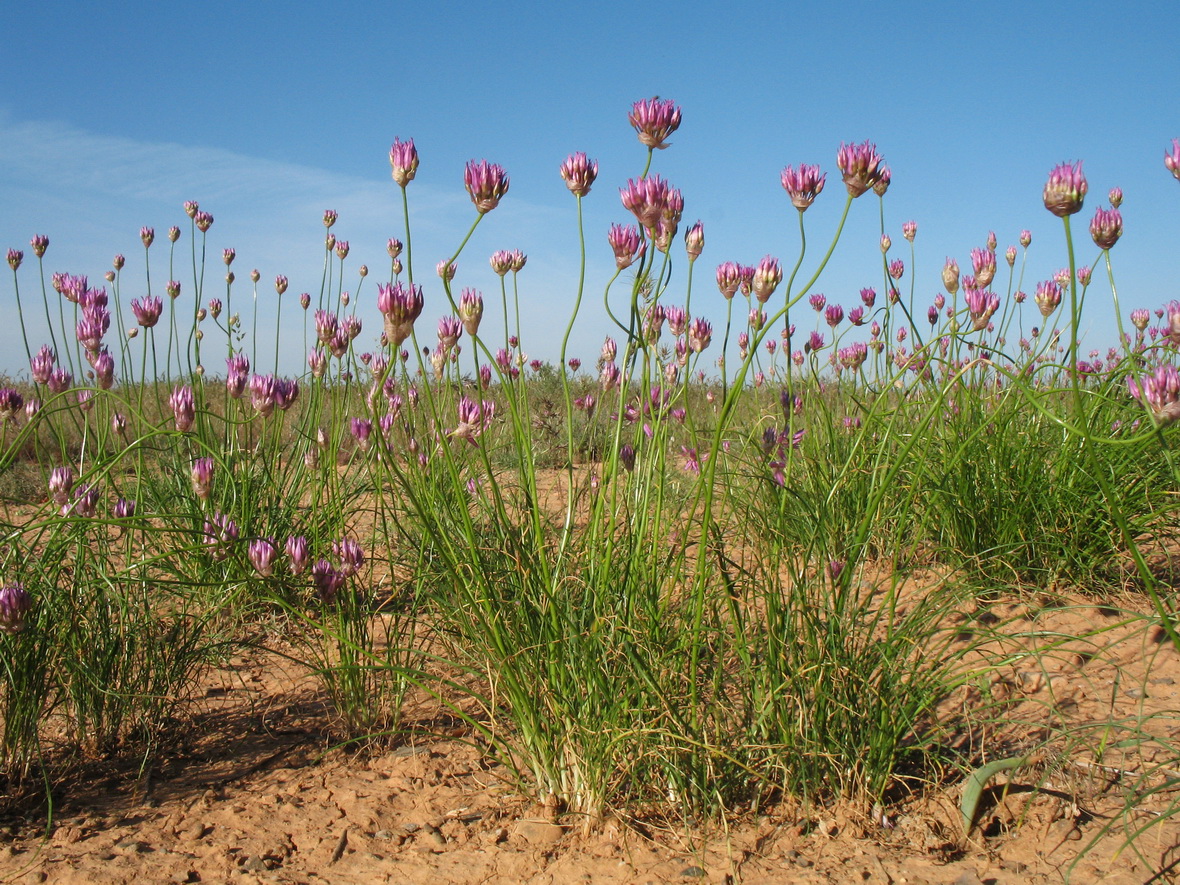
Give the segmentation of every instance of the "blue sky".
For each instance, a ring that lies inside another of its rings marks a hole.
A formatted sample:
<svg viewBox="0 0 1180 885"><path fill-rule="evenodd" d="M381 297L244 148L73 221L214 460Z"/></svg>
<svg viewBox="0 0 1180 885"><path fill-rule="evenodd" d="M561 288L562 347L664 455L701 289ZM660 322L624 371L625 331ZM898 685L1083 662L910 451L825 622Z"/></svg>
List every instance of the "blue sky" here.
<svg viewBox="0 0 1180 885"><path fill-rule="evenodd" d="M1072 3L1065 14L1058 4L846 3L815 10L791 4L552 3L316 4L86 4L45 2L8 16L0 72L0 246L27 252L20 279L34 349L40 341L40 288L28 243L34 233L50 236L45 270L85 273L99 282L115 253L125 253L122 300L146 294L139 227L154 226L153 291L163 294L169 225L188 229L181 203L195 199L216 218L208 238L216 280L221 248L236 248L237 307L248 300L248 269L291 278L280 356L287 372L303 367L301 324L293 296L320 288L324 208L341 213L335 232L351 244L345 288L362 262L374 271L361 293L362 344L379 332L374 280L387 270L386 239L403 235L399 193L390 179L387 154L393 137L414 138L423 160L410 192L417 279L426 283L426 341L445 306L433 264L454 251L475 214L461 183L464 162L482 157L505 166L512 179L508 197L484 220L460 260L457 284L499 296L487 259L496 248L520 248L530 256L520 279L526 352L551 360L574 297L577 268L576 214L556 167L579 149L600 161L599 179L585 204L589 260L587 295L571 351L592 362L606 329L600 296L614 265L604 237L610 222L630 222L617 189L643 169L644 153L625 117L633 101L658 94L682 105L684 123L652 167L685 193L684 227L701 218L707 242L694 277L693 312L724 322L712 270L723 260L752 264L771 253L789 267L798 253L796 215L778 181L784 164L817 163L828 173L828 187L808 213L809 267L829 240L845 198L834 157L840 142L874 140L894 174L885 203L886 227L915 282L921 312L936 293L945 256L969 267L969 252L995 230L1001 252L1026 227L1034 233L1024 290L1066 263L1060 224L1040 203L1048 170L1061 161L1083 159L1091 191L1075 224L1081 264L1097 257L1084 228L1112 185L1123 187L1125 236L1111 253L1123 309L1159 306L1180 295L1171 267L1180 220L1180 186L1161 165L1164 151L1179 134L1180 25L1157 5ZM871 195L857 200L832 265L814 288L849 309L862 285L881 288L878 203ZM1093 286L1089 295L1087 343L1104 348L1115 340L1108 286ZM24 370L18 325L0 326L0 371ZM918 221L916 265L911 269L900 225ZM10 274L0 288L6 316L16 307ZM275 295L260 288L265 331ZM684 287L680 248L672 298ZM273 350L261 344L257 362L269 364ZM174 274L189 287L191 270Z"/></svg>

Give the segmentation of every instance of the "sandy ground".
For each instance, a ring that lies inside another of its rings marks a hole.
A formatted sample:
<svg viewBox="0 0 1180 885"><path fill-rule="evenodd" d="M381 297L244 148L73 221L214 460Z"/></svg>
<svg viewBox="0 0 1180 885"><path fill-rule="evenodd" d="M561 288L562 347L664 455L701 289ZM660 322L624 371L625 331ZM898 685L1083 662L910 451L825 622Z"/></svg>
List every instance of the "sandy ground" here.
<svg viewBox="0 0 1180 885"><path fill-rule="evenodd" d="M986 793L976 830L966 839L957 818L963 778L957 777L877 819L849 808L771 808L765 814L692 827L612 818L587 830L578 821L546 815L517 794L500 770L467 741L463 728L421 704L410 715L418 727L436 736L369 750L332 749L323 702L313 681L278 654L262 650L242 655L208 678L175 746L165 749L142 777L134 761L82 767L61 795L51 831L34 814L0 819L0 881L40 883L264 882L269 883L585 883L952 883L956 885L1073 882L1140 883L1174 881L1180 873L1180 827L1160 815L1177 796L1169 779L1180 762L1151 736L1180 744L1180 657L1146 621L1117 626L1092 641L1083 636L1097 626L1119 625L1123 613L1088 603L1041 611L1022 603L994 604L962 624L963 636L997 618L1027 632L1064 637L1053 653L1021 657L1032 637L1007 642L1012 663L947 702L967 706L984 694L1010 701L1009 717L980 738L1006 748L1032 744L1052 724L1097 726L997 780L1011 787ZM1132 850L1124 847L1126 830L1154 822ZM1134 799L1128 812L1125 802L1135 783L1161 791ZM1133 722L1141 737L1131 746L1112 746L1130 736Z"/></svg>

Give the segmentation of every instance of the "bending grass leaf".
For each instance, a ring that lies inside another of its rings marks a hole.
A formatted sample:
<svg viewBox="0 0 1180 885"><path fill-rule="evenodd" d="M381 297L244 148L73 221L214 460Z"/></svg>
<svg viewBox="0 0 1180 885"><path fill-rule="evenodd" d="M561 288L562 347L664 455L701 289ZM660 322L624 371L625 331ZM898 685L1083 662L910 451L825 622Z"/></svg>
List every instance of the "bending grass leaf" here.
<svg viewBox="0 0 1180 885"><path fill-rule="evenodd" d="M994 776L1004 771L1008 771L1024 766L1029 761L1029 757L1023 756L992 761L975 770L969 777L965 785L960 808L961 812L964 835L969 835L974 825L980 799L983 791Z"/></svg>

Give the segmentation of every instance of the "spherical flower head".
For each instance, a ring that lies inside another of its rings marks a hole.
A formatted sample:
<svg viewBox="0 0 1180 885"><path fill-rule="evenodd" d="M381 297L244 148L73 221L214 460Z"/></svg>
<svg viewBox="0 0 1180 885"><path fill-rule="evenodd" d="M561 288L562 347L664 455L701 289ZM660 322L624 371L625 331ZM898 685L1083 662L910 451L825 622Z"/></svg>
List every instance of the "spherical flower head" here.
<svg viewBox="0 0 1180 885"><path fill-rule="evenodd" d="M991 248L985 249L972 249L971 258L977 286L981 288L985 288L990 285L994 278L997 268L996 254Z"/></svg>
<svg viewBox="0 0 1180 885"><path fill-rule="evenodd" d="M822 173L818 165L800 164L798 171L789 165L784 168L780 177L782 185L788 194L793 205L801 212L805 211L822 191L826 182L826 173Z"/></svg>
<svg viewBox="0 0 1180 885"><path fill-rule="evenodd" d="M19 581L0 587L0 633L12 635L20 632L25 628L28 616L32 609L32 598L23 585Z"/></svg>
<svg viewBox="0 0 1180 885"><path fill-rule="evenodd" d="M274 571L274 565L278 557L278 549L273 539L269 538L259 538L250 542L247 549L247 556L257 573L264 578L272 575Z"/></svg>
<svg viewBox="0 0 1180 885"><path fill-rule="evenodd" d="M1043 200L1046 208L1053 214L1062 218L1076 213L1081 210L1085 196L1088 190L1088 184L1082 172L1082 160L1075 163L1063 163L1053 168L1044 189Z"/></svg>
<svg viewBox="0 0 1180 885"><path fill-rule="evenodd" d="M197 458L192 464L191 473L191 481L194 494L201 500L207 500L211 497L213 475L215 466L214 461L211 457Z"/></svg>
<svg viewBox="0 0 1180 885"><path fill-rule="evenodd" d="M7 260L10 267L14 272L18 269L22 262L24 255L23 251L15 249L9 249L7 253Z"/></svg>
<svg viewBox="0 0 1180 885"><path fill-rule="evenodd" d="M650 149L665 149L668 145L665 141L681 124L681 109L671 100L662 100L656 95L654 98L636 101L627 117L636 131L640 141Z"/></svg>
<svg viewBox="0 0 1180 885"><path fill-rule="evenodd" d="M1120 211L1112 206L1109 210L1100 207L1096 210L1090 225L1091 236L1098 247L1104 250L1111 249L1122 235L1122 219Z"/></svg>
<svg viewBox="0 0 1180 885"><path fill-rule="evenodd" d="M953 295L958 291L959 287L960 270L957 262L953 258L947 257L942 273L942 278L944 286L949 294Z"/></svg>
<svg viewBox="0 0 1180 885"><path fill-rule="evenodd" d="M354 575L362 568L365 560L363 549L358 542L350 538L345 538L332 543L332 552L339 565L339 572L346 577Z"/></svg>
<svg viewBox="0 0 1180 885"><path fill-rule="evenodd" d="M465 331L472 336L476 336L483 314L484 307L482 295L478 290L467 288L462 291L458 306L459 318Z"/></svg>
<svg viewBox="0 0 1180 885"><path fill-rule="evenodd" d="M684 238L686 251L690 261L695 260L703 252L704 242L703 223L699 220L686 230Z"/></svg>
<svg viewBox="0 0 1180 885"><path fill-rule="evenodd" d="M184 201L183 207L186 214L190 219L194 219L199 209L199 205L197 201Z"/></svg>
<svg viewBox="0 0 1180 885"><path fill-rule="evenodd" d="M1146 309L1139 308L1131 311L1130 318L1132 325L1141 333L1146 329L1150 322L1150 312Z"/></svg>
<svg viewBox="0 0 1180 885"><path fill-rule="evenodd" d="M844 309L838 304L828 305L825 311L825 321L831 328L835 329L844 318Z"/></svg>
<svg viewBox="0 0 1180 885"><path fill-rule="evenodd" d="M824 309L827 303L825 294L819 293L814 293L808 296L808 300L809 304L817 313L821 313Z"/></svg>
<svg viewBox="0 0 1180 885"><path fill-rule="evenodd" d="M464 183L473 203L480 214L486 214L494 209L509 189L510 180L504 169L497 164L489 163L485 160L470 160L465 166Z"/></svg>
<svg viewBox="0 0 1180 885"><path fill-rule="evenodd" d="M575 196L584 197L589 193L598 173L598 162L589 160L584 152L576 152L568 157L559 167L559 172L567 187Z"/></svg>
<svg viewBox="0 0 1180 885"><path fill-rule="evenodd" d="M904 273L904 261L898 258L897 260L890 262L887 267L887 271L890 277L894 280L900 280Z"/></svg>
<svg viewBox="0 0 1180 885"><path fill-rule="evenodd" d="M332 604L345 582L345 576L336 571L334 567L325 559L318 559L311 569L312 583L317 597L325 604Z"/></svg>
<svg viewBox="0 0 1180 885"><path fill-rule="evenodd" d="M853 197L858 197L877 184L883 173L883 161L874 144L866 141L858 145L846 145L842 142L837 154L837 163L849 194Z"/></svg>
<svg viewBox="0 0 1180 885"><path fill-rule="evenodd" d="M43 258L49 244L49 240L47 236L41 235L34 235L30 242L31 247L35 255L38 259Z"/></svg>
<svg viewBox="0 0 1180 885"><path fill-rule="evenodd" d="M412 138L405 142L395 137L389 153L392 178L403 190L415 176L419 163L419 157Z"/></svg>
<svg viewBox="0 0 1180 885"><path fill-rule="evenodd" d="M196 213L193 219L197 228L203 233L206 233L211 226L214 220L212 215L203 211Z"/></svg>
<svg viewBox="0 0 1180 885"><path fill-rule="evenodd" d="M1172 364L1158 366L1152 373L1141 379L1137 379L1133 376L1128 377L1129 394L1147 408L1159 426L1169 424L1180 418L1180 375Z"/></svg>
<svg viewBox="0 0 1180 885"><path fill-rule="evenodd" d="M866 309L872 310L875 305L876 295L877 294L873 288L865 288L860 290L860 297Z"/></svg>
<svg viewBox="0 0 1180 885"><path fill-rule="evenodd" d="M174 415L177 430L183 433L190 431L195 421L195 400L192 387L186 385L176 387L169 398L169 403Z"/></svg>
<svg viewBox="0 0 1180 885"><path fill-rule="evenodd" d="M766 303L782 280L783 274L777 258L767 255L762 259L754 273L752 283L753 293L760 303Z"/></svg>
<svg viewBox="0 0 1180 885"><path fill-rule="evenodd" d="M669 194L673 190L669 184L657 174L640 180L628 179L626 187L620 189L621 200L624 207L634 214L640 225L651 232L656 229L668 206Z"/></svg>
<svg viewBox="0 0 1180 885"><path fill-rule="evenodd" d="M641 237L638 227L631 225L625 225L612 224L608 232L608 241L615 256L617 269L622 270L630 266L635 260L643 255L646 249L646 243Z"/></svg>
<svg viewBox="0 0 1180 885"><path fill-rule="evenodd" d="M716 270L716 279L719 290L725 299L732 299L740 286L742 281L742 268L739 263L728 261L719 265Z"/></svg>
<svg viewBox="0 0 1180 885"><path fill-rule="evenodd" d="M1172 141L1172 147L1170 152L1165 152L1164 164L1177 180L1180 180L1180 139L1174 138Z"/></svg>

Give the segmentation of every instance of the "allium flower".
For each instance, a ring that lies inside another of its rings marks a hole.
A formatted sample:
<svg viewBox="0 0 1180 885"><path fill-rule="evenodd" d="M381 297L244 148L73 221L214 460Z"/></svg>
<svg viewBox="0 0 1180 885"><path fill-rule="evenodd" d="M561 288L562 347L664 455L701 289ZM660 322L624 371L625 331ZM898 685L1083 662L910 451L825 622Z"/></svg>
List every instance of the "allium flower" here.
<svg viewBox="0 0 1180 885"><path fill-rule="evenodd" d="M976 280L976 286L980 288L987 288L993 280L997 269L996 256L994 250L973 249L971 253L972 264Z"/></svg>
<svg viewBox="0 0 1180 885"><path fill-rule="evenodd" d="M174 415L177 430L183 433L191 430L195 421L195 400L192 388L188 386L177 386L169 398L169 403Z"/></svg>
<svg viewBox="0 0 1180 885"><path fill-rule="evenodd" d="M888 263L887 271L890 277L895 280L900 280L904 273L904 260L898 259Z"/></svg>
<svg viewBox="0 0 1180 885"><path fill-rule="evenodd" d="M141 299L132 299L131 306L133 312L139 325L145 328L150 328L157 324L161 316L163 303L161 298L157 296L146 296Z"/></svg>
<svg viewBox="0 0 1180 885"><path fill-rule="evenodd" d="M892 244L891 239L888 234L882 234L880 241L880 246L882 254L886 254L890 249Z"/></svg>
<svg viewBox="0 0 1180 885"><path fill-rule="evenodd" d="M646 242L641 239L638 228L632 225L625 226L616 224L611 224L608 234L608 241L615 255L616 265L619 270L625 269L631 265L635 260L643 255L646 249Z"/></svg>
<svg viewBox="0 0 1180 885"><path fill-rule="evenodd" d="M19 581L0 587L0 632L11 635L22 631L26 625L26 619L32 608L32 598L23 585Z"/></svg>
<svg viewBox="0 0 1180 885"><path fill-rule="evenodd" d="M306 569L309 561L309 546L306 536L290 536L285 543L285 552L288 558L289 566L292 575L299 575Z"/></svg>
<svg viewBox="0 0 1180 885"><path fill-rule="evenodd" d="M1177 180L1180 180L1180 139L1174 138L1172 142L1172 147L1171 152L1165 152L1164 164Z"/></svg>
<svg viewBox="0 0 1180 885"><path fill-rule="evenodd" d="M471 160L466 165L464 177L465 187L479 213L485 214L493 210L509 189L509 178L501 166L482 160L478 162Z"/></svg>
<svg viewBox="0 0 1180 885"><path fill-rule="evenodd" d="M203 233L207 232L214 220L212 215L203 211L198 211L193 218L196 227Z"/></svg>
<svg viewBox="0 0 1180 885"><path fill-rule="evenodd" d="M519 249L514 249L509 251L509 266L511 271L518 274L525 266L527 262L527 255Z"/></svg>
<svg viewBox="0 0 1180 885"><path fill-rule="evenodd" d="M825 321L833 330L844 318L844 310L839 304L834 304L828 306L825 310Z"/></svg>
<svg viewBox="0 0 1180 885"><path fill-rule="evenodd" d="M703 251L704 245L703 223L699 220L685 231L685 242L686 252L691 262L699 257Z"/></svg>
<svg viewBox="0 0 1180 885"><path fill-rule="evenodd" d="M113 358L105 347L101 352L93 356L87 355L95 374L95 383L101 390L109 390L113 386L115 365Z"/></svg>
<svg viewBox="0 0 1180 885"><path fill-rule="evenodd" d="M1088 190L1088 184L1082 172L1082 160L1073 164L1063 163L1053 168L1044 189L1043 200L1047 209L1056 216L1063 217L1077 213L1082 207L1085 196Z"/></svg>
<svg viewBox="0 0 1180 885"><path fill-rule="evenodd" d="M662 100L656 96L650 99L635 102L628 116L630 122L636 131L640 142L652 149L664 149L668 146L666 140L681 124L681 109L671 100Z"/></svg>
<svg viewBox="0 0 1180 885"><path fill-rule="evenodd" d="M31 247L36 257L43 258L49 244L49 240L47 236L41 235L34 235L30 242Z"/></svg>
<svg viewBox="0 0 1180 885"><path fill-rule="evenodd" d="M840 365L847 369L854 371L858 370L866 360L868 350L867 345L863 342L854 342L854 343L837 351L837 358Z"/></svg>
<svg viewBox="0 0 1180 885"><path fill-rule="evenodd" d="M71 388L73 381L73 375L61 366L52 370L46 384L52 393L58 394L62 393Z"/></svg>
<svg viewBox="0 0 1180 885"><path fill-rule="evenodd" d="M1120 211L1116 208L1106 209L1100 207L1096 210L1090 225L1091 236L1100 249L1106 250L1112 248L1122 234L1122 219Z"/></svg>
<svg viewBox="0 0 1180 885"><path fill-rule="evenodd" d="M14 421L19 413L23 412L24 408L24 400L20 392L13 388L0 388L0 417L10 421Z"/></svg>
<svg viewBox="0 0 1180 885"><path fill-rule="evenodd" d="M880 175L878 179L873 186L874 193L878 196L883 197L887 191L891 182L891 172L888 167L882 167Z"/></svg>
<svg viewBox="0 0 1180 885"><path fill-rule="evenodd" d="M1048 280L1037 284L1034 300L1042 316L1048 318L1057 308L1061 302L1063 293L1059 284L1053 280Z"/></svg>
<svg viewBox="0 0 1180 885"><path fill-rule="evenodd" d="M798 171L789 165L784 168L781 174L781 184L788 194L792 203L800 212L805 211L822 191L826 182L826 173L821 173L819 165L800 164Z"/></svg>
<svg viewBox="0 0 1180 885"><path fill-rule="evenodd" d="M1158 424L1163 425L1171 423L1180 418L1180 377L1174 365L1160 365L1143 379L1137 379L1132 376L1128 376L1128 387L1131 395L1150 411Z"/></svg>
<svg viewBox="0 0 1180 885"><path fill-rule="evenodd" d="M207 501L211 495L214 470L214 461L212 457L197 458L192 464L191 473L191 479L193 492L199 499Z"/></svg>
<svg viewBox="0 0 1180 885"><path fill-rule="evenodd" d="M123 498L119 498L115 503L113 510L113 515L115 519L122 520L128 520L134 517L136 508L135 501Z"/></svg>
<svg viewBox="0 0 1180 885"><path fill-rule="evenodd" d="M826 305L826 296L821 293L814 293L808 296L808 301L813 310L820 314L823 311Z"/></svg>
<svg viewBox="0 0 1180 885"><path fill-rule="evenodd" d="M277 404L276 393L276 379L273 374L259 375L255 374L250 380L251 402L255 410L264 418L272 415Z"/></svg>
<svg viewBox="0 0 1180 885"><path fill-rule="evenodd" d="M421 313L424 305L424 298L421 286L415 284L405 285L398 282L391 286L386 284L379 285L377 304L379 311L384 315L384 328L390 347L396 349L410 336L414 323Z"/></svg>
<svg viewBox="0 0 1180 885"><path fill-rule="evenodd" d="M74 491L74 499L71 506L63 507L62 516L67 515L72 512L76 516L89 519L96 516L99 491L96 487L86 484L81 484Z"/></svg>
<svg viewBox="0 0 1180 885"><path fill-rule="evenodd" d="M991 317L999 307L999 296L989 290L975 287L965 289L965 300L973 322L973 327L977 332L986 329Z"/></svg>
<svg viewBox="0 0 1180 885"><path fill-rule="evenodd" d="M371 420L367 419L352 417L349 423L351 434L357 442L362 451L367 451L371 445L371 437L373 429L373 425Z"/></svg>
<svg viewBox="0 0 1180 885"><path fill-rule="evenodd" d="M1087 286L1090 284L1092 276L1092 268L1088 266L1080 266L1076 271L1078 283L1083 286Z"/></svg>
<svg viewBox="0 0 1180 885"><path fill-rule="evenodd" d="M30 364L31 375L38 384L47 384L56 364L56 355L48 345L42 345L37 354L32 357Z"/></svg>
<svg viewBox="0 0 1180 885"><path fill-rule="evenodd" d="M336 571L326 559L319 559L311 568L313 587L318 598L325 604L331 604L345 583L345 576Z"/></svg>
<svg viewBox="0 0 1180 885"><path fill-rule="evenodd" d="M947 257L942 273L942 278L944 286L949 294L953 295L959 290L959 281L960 271L957 262L953 258Z"/></svg>
<svg viewBox="0 0 1180 885"><path fill-rule="evenodd" d="M837 163L849 194L853 197L858 197L877 184L881 179L884 171L882 158L877 152L876 145L866 141L858 145L847 145L842 142L837 154Z"/></svg>
<svg viewBox="0 0 1180 885"><path fill-rule="evenodd" d="M687 326L689 316L685 309L674 305L670 305L664 308L664 316L668 324L669 330L673 336L679 336L683 334Z"/></svg>
<svg viewBox="0 0 1180 885"><path fill-rule="evenodd" d="M628 179L626 187L620 189L621 200L624 207L633 213L642 227L650 231L655 230L668 207L670 195L675 189L657 174L640 180Z"/></svg>
<svg viewBox="0 0 1180 885"><path fill-rule="evenodd" d="M716 270L716 281L721 294L727 299L733 298L742 282L742 266L730 260L719 265Z"/></svg>
<svg viewBox="0 0 1180 885"><path fill-rule="evenodd" d="M861 306L857 306L850 310L847 315L849 322L854 326L863 326L865 309Z"/></svg>
<svg viewBox="0 0 1180 885"><path fill-rule="evenodd" d="M589 193L598 173L598 162L589 160L584 152L577 152L568 156L558 169L569 190L578 197L584 197Z"/></svg>
<svg viewBox="0 0 1180 885"><path fill-rule="evenodd" d="M459 318L465 331L471 336L476 336L483 314L484 305L481 293L475 289L465 288L462 292L458 306Z"/></svg>
<svg viewBox="0 0 1180 885"><path fill-rule="evenodd" d="M580 368L582 363L580 359L576 357L568 359L568 363L569 369L574 373L578 372Z"/></svg>
<svg viewBox="0 0 1180 885"><path fill-rule="evenodd" d="M916 222L911 220L904 223L902 229L904 238L912 244L916 236L917 226Z"/></svg>
<svg viewBox="0 0 1180 885"><path fill-rule="evenodd" d="M809 353L823 349L826 344L825 337L817 331L812 331L809 336L809 340L804 347L805 351Z"/></svg>
<svg viewBox="0 0 1180 885"><path fill-rule="evenodd" d="M697 317L692 320L688 329L688 345L693 352L698 354L708 347L711 342L712 328L711 324L703 318Z"/></svg>
<svg viewBox="0 0 1180 885"><path fill-rule="evenodd" d="M1010 268L1013 267L1017 256L1017 251L1015 247L1010 245L1007 248L1005 252L1005 259Z"/></svg>
<svg viewBox="0 0 1180 885"><path fill-rule="evenodd" d="M60 507L65 508L69 501L74 482L74 474L71 468L67 466L54 468L51 472L48 483L49 493L51 500Z"/></svg>
<svg viewBox="0 0 1180 885"><path fill-rule="evenodd" d="M459 422L457 427L450 431L450 436L465 439L474 446L478 436L490 425L494 412L494 403L487 401L478 403L465 396L460 399L458 410Z"/></svg>
<svg viewBox="0 0 1180 885"><path fill-rule="evenodd" d="M181 293L181 283L171 279L165 286L166 292L170 298L174 300L178 298Z"/></svg>
<svg viewBox="0 0 1180 885"><path fill-rule="evenodd" d="M1144 332L1150 321L1150 312L1146 309L1136 309L1131 311L1130 316L1131 324L1140 332Z"/></svg>
<svg viewBox="0 0 1180 885"><path fill-rule="evenodd" d="M350 538L345 538L332 543L332 551L334 556L339 564L339 573L346 577L354 575L361 569L365 560L363 549L356 541Z"/></svg>
<svg viewBox="0 0 1180 885"><path fill-rule="evenodd" d="M419 157L412 138L405 142L395 137L389 153L392 178L403 190L415 176L419 163Z"/></svg>
<svg viewBox="0 0 1180 885"><path fill-rule="evenodd" d="M15 249L9 249L7 253L7 260L10 267L14 272L18 269L23 260L24 255L23 251Z"/></svg>
<svg viewBox="0 0 1180 885"><path fill-rule="evenodd" d="M247 557L259 575L267 578L273 574L275 562L278 556L278 550L272 538L259 538L250 542L247 549Z"/></svg>
<svg viewBox="0 0 1180 885"><path fill-rule="evenodd" d="M760 303L766 303L782 280L783 275L778 260L768 255L763 258L755 271L752 282L753 293Z"/></svg>
<svg viewBox="0 0 1180 885"><path fill-rule="evenodd" d="M204 522L203 531L203 544L215 561L221 561L229 557L232 551L232 547L239 537L238 528L235 522L227 516L219 513Z"/></svg>

